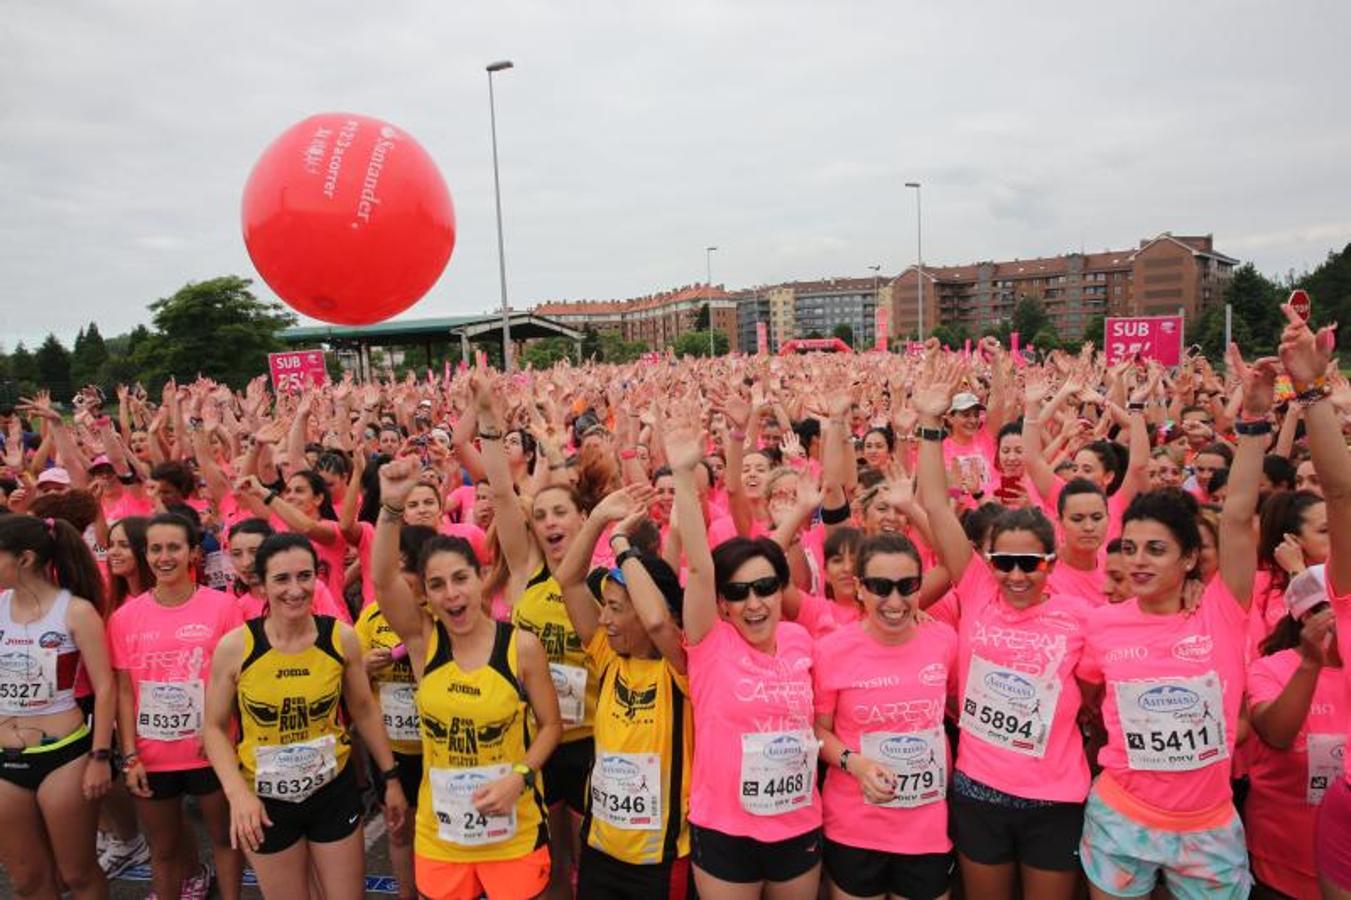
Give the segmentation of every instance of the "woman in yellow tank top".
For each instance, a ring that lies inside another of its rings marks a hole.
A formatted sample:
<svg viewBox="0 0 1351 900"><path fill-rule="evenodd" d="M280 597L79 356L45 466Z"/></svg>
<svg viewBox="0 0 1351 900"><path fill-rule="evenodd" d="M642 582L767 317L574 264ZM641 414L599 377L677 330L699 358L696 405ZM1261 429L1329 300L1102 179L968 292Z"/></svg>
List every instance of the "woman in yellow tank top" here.
<svg viewBox="0 0 1351 900"><path fill-rule="evenodd" d="M557 578L553 576L580 532L586 517L578 496L562 471L548 473L559 476L529 499L529 520L523 515L509 467L499 404L502 394L477 374L472 381L482 464L494 496L495 524L501 554L510 572L505 595L512 608L511 623L537 636L544 648L557 693L564 726L562 743L544 768L545 799L550 811L554 896L568 892L568 873L575 870L579 854L581 821L586 808L586 784L594 759L593 725L599 683L589 676L584 646L569 616Z"/></svg>
<svg viewBox="0 0 1351 900"><path fill-rule="evenodd" d="M417 481L418 460L406 456L384 466L380 471L382 508L371 555L376 591L385 618L405 644L418 686L416 699L422 742L424 773L419 792L414 843L414 864L418 892L431 900L472 900L481 896L520 898L535 897L547 888L550 869L547 818L538 772L559 742L562 730L558 701L542 644L529 632L491 619L484 609L478 559L465 540L437 535L423 545L418 566L429 619L398 572L398 542L403 502Z"/></svg>
<svg viewBox="0 0 1351 900"><path fill-rule="evenodd" d="M385 778L385 809L391 825L397 828L407 808L378 709L371 694L356 635L348 625L311 613L319 563L313 547L305 537L288 532L267 538L257 551L255 565L268 599L267 613L224 636L213 654L203 733L204 747L230 804L232 846L243 846L265 897L306 900L310 895L310 874L313 870L326 900L359 900L364 894L361 796L349 761L351 740L341 714L344 708ZM237 718L241 737L237 747L232 735Z"/></svg>

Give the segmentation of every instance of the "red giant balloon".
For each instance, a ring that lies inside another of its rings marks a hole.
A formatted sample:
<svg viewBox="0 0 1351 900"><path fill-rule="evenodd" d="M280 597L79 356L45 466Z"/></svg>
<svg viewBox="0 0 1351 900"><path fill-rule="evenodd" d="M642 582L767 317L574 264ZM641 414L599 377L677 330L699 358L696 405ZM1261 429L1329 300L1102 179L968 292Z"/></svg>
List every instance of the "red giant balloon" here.
<svg viewBox="0 0 1351 900"><path fill-rule="evenodd" d="M264 151L248 178L242 201L242 235L255 267L275 293L299 313L334 324L359 325L380 322L410 307L430 289L444 269L455 244L454 208L448 189L432 159L410 135L384 121L360 115L331 113L312 116L289 128Z"/></svg>

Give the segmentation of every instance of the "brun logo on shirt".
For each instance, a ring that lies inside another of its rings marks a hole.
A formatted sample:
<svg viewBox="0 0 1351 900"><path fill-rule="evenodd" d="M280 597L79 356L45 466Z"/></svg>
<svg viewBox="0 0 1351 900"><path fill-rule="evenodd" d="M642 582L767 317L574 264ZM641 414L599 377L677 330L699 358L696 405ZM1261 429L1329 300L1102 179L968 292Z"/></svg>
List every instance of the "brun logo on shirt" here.
<svg viewBox="0 0 1351 900"><path fill-rule="evenodd" d="M534 634L540 641L548 659L552 662L563 662L568 652L578 653L582 650L580 638L576 633L560 624L551 622L538 624L522 619L519 626Z"/></svg>
<svg viewBox="0 0 1351 900"><path fill-rule="evenodd" d="M459 757L467 765L478 764L480 749L486 752L503 741L506 734L517 719L516 712L507 718L477 726L473 718L453 716L446 722L423 711L419 717L423 727L436 741L441 742L452 757Z"/></svg>
<svg viewBox="0 0 1351 900"><path fill-rule="evenodd" d="M648 687L640 689L634 689L621 672L616 674L614 685L614 694L616 701L623 710L627 719L633 721L638 712L655 708L658 691L658 685L654 683Z"/></svg>

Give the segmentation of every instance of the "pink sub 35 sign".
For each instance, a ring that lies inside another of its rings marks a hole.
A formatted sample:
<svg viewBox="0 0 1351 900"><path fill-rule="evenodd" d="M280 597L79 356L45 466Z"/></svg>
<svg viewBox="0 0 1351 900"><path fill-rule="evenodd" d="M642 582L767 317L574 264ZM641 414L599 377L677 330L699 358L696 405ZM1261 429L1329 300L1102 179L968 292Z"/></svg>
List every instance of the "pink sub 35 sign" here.
<svg viewBox="0 0 1351 900"><path fill-rule="evenodd" d="M1182 357L1183 341L1183 316L1153 316L1149 317L1110 317L1105 320L1105 338L1104 343L1108 366L1124 360L1154 360L1167 367L1179 365Z"/></svg>
<svg viewBox="0 0 1351 900"><path fill-rule="evenodd" d="M302 350L269 354L269 369L274 390L278 392L298 392L312 386L319 386L329 383L323 350Z"/></svg>

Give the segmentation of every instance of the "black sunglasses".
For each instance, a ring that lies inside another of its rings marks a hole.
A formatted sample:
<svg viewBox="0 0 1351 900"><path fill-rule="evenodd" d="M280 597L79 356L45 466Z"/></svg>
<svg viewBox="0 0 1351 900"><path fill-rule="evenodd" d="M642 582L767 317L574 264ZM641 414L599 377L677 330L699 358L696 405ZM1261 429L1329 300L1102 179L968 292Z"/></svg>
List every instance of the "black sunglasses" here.
<svg viewBox="0 0 1351 900"><path fill-rule="evenodd" d="M781 586L777 577L769 576L746 582L729 582L724 585L721 591L722 598L730 602L745 602L752 591L760 598L770 597L780 590Z"/></svg>
<svg viewBox="0 0 1351 900"><path fill-rule="evenodd" d="M920 589L922 582L922 576L908 576L897 579L891 579L880 577L864 577L860 579L860 584L871 593L883 599L889 597L894 590L904 597L913 594Z"/></svg>
<svg viewBox="0 0 1351 900"><path fill-rule="evenodd" d="M1055 559L1055 554L1007 553L990 553L988 557L989 561L998 571L1008 573L1013 571L1015 567L1026 573L1032 573L1043 570L1049 563Z"/></svg>

